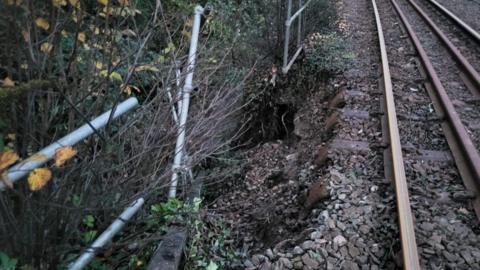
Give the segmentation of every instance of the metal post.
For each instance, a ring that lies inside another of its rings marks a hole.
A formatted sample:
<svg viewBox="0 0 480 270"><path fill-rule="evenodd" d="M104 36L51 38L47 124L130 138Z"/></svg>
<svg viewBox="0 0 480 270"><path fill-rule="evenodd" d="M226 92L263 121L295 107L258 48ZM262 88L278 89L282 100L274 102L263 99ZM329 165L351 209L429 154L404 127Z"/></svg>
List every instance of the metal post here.
<svg viewBox="0 0 480 270"><path fill-rule="evenodd" d="M181 106L181 112L178 117L180 121L178 127L174 161L172 168L173 172L169 192L169 197L175 197L176 195L178 180L178 171L182 165L184 149L185 139L186 123L188 114L190 97L191 92L193 89L193 76L194 72L200 27L201 20L201 16L204 10L201 6L197 5L195 8L194 19L192 31L191 42L189 52L186 78L182 93L183 94Z"/></svg>
<svg viewBox="0 0 480 270"><path fill-rule="evenodd" d="M302 40L302 16L300 13L298 20L298 25L297 42L297 47L300 47ZM299 11L302 8L303 4L303 0L299 0Z"/></svg>
<svg viewBox="0 0 480 270"><path fill-rule="evenodd" d="M110 110L92 120L89 124L85 124L57 141L44 148L24 161L12 167L7 171L6 176L12 183L17 181L28 174L30 171L43 165L55 155L56 150L64 146L72 146L92 134L96 130L105 126L109 119L112 111ZM118 105L111 119L117 118L138 105L138 101L135 97L131 97ZM0 190L5 190L5 184L0 181Z"/></svg>
<svg viewBox="0 0 480 270"><path fill-rule="evenodd" d="M139 210L144 203L144 198L140 198L133 202L130 206L125 209L119 217L94 241L89 248L87 248L81 256L74 262L69 266L69 270L79 270L84 268L94 257L97 251L104 246L120 231L127 221L129 221L134 214Z"/></svg>
<svg viewBox="0 0 480 270"><path fill-rule="evenodd" d="M292 0L288 0L287 14L287 18L285 22L286 29L284 47L284 51L283 64L282 71L285 75L286 74L288 70L286 69L288 64L288 51L289 47L290 31L291 20Z"/></svg>

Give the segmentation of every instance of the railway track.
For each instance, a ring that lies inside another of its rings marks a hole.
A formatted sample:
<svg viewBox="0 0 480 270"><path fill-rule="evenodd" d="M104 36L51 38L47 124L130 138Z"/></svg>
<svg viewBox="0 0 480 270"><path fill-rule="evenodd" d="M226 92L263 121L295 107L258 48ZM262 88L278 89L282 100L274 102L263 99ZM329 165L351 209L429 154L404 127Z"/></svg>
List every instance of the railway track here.
<svg viewBox="0 0 480 270"><path fill-rule="evenodd" d="M480 77L468 58L461 51L419 5L414 0L404 0L400 3L394 0L372 0L378 33L382 68L381 88L383 88L383 132L387 148L385 152L385 169L387 178L393 180L397 201L397 210L404 269L441 269L447 266L455 268L460 262L460 268L465 266L474 267L469 259L468 252L477 245L455 231L451 224L457 226L475 239L478 232L478 221L468 207L472 198L475 211L480 218L480 202L478 196L480 181L480 157L477 149L478 145L472 138L476 138L463 123L473 120L462 110L457 113L458 97L464 98L466 104L467 99L475 100L480 90ZM456 247L466 251L462 261L458 262L451 254ZM445 48L433 58L432 52L423 47L425 43L430 48L437 46ZM457 69L454 88L444 82L452 81L452 76L444 76L453 69ZM460 24L457 16L456 24L472 38L476 35ZM462 220L458 220L457 209L461 208L466 217ZM443 57L451 61L438 61ZM389 64L389 57L393 59L393 64ZM460 95L456 92L460 90L464 92ZM424 23L423 27L418 26L420 22ZM457 99L452 102L451 96ZM393 73L389 72L392 65Z"/></svg>

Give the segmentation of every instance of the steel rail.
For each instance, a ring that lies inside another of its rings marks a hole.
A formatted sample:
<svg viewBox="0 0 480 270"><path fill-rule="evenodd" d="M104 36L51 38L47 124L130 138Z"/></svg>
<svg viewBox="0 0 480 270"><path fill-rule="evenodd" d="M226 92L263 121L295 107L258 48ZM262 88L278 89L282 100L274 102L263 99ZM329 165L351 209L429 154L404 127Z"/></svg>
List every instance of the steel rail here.
<svg viewBox="0 0 480 270"><path fill-rule="evenodd" d="M462 29L473 38L474 38L476 42L480 43L480 33L479 33L466 23L455 15L455 14L450 11L436 1L434 0L427 0L433 5L447 17L456 23Z"/></svg>
<svg viewBox="0 0 480 270"><path fill-rule="evenodd" d="M458 167L462 167L460 158L464 160L468 169L469 173L474 180L477 187L480 186L480 156L455 109L442 84L432 64L429 59L425 50L403 12L396 2L395 0L390 0L394 7L410 37L420 57L421 62L426 70L434 89L435 98L437 98L440 106L444 110L445 117L457 144L459 149L457 149L463 153L461 157L454 156ZM450 147L452 147L449 142Z"/></svg>
<svg viewBox="0 0 480 270"><path fill-rule="evenodd" d="M408 188L403 158L395 106L391 76L390 72L387 52L379 12L375 0L371 0L374 10L379 42L383 75L384 89L390 145L391 156L392 160L394 182L396 192L398 215L400 226L400 236L401 240L404 269L420 269L419 257L417 249L412 212L410 204Z"/></svg>
<svg viewBox="0 0 480 270"><path fill-rule="evenodd" d="M454 57L457 62L461 65L468 75L472 80L476 86L476 90L479 95L480 93L480 75L458 49L448 38L442 31L431 19L413 0L408 0L408 1L420 15L433 31L439 38Z"/></svg>

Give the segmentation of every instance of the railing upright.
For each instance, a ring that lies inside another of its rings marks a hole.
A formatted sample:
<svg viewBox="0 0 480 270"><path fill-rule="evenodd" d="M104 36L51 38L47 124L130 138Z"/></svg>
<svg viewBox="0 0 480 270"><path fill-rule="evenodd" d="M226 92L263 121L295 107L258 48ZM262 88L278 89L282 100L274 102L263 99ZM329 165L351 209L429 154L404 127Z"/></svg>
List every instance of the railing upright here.
<svg viewBox="0 0 480 270"><path fill-rule="evenodd" d="M203 7L197 5L195 8L191 39L186 72L187 73L184 85L182 89L182 95L181 102L179 106L179 119L175 151L174 162L172 168L173 171L168 196L171 198L176 196L178 181L178 172L184 163L185 145L186 125L189 109L190 95L193 89L193 78L196 60L198 41L200 29L201 17L204 11Z"/></svg>
<svg viewBox="0 0 480 270"><path fill-rule="evenodd" d="M288 0L287 13L287 18L285 22L286 29L285 30L285 38L284 43L283 62L282 71L285 75L287 73L303 49L302 40L302 24L301 17L302 13L312 0L308 0L303 6L303 0L299 0L299 8L294 15L291 15L292 11L292 0ZM289 55L288 50L289 52L290 34L290 30L292 23L297 18L299 19L298 30L297 45L297 49L291 60L288 59Z"/></svg>

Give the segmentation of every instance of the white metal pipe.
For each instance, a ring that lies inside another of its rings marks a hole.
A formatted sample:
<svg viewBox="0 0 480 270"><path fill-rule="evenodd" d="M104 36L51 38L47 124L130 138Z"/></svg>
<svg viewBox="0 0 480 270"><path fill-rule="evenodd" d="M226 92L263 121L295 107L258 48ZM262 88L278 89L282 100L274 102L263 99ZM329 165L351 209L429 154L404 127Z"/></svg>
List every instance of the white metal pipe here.
<svg viewBox="0 0 480 270"><path fill-rule="evenodd" d="M89 264L94 257L97 251L104 246L120 231L127 221L129 221L134 214L139 210L144 203L144 198L140 198L135 201L121 213L121 214L91 245L89 248L87 248L79 258L69 266L69 270L78 270L82 269Z"/></svg>
<svg viewBox="0 0 480 270"><path fill-rule="evenodd" d="M176 77L177 101L177 114L178 116L181 112L182 100L183 92L181 86L181 71L179 67L180 64L179 61L175 61L176 69L175 73Z"/></svg>
<svg viewBox="0 0 480 270"><path fill-rule="evenodd" d="M172 114L173 120L174 118L175 125L178 125L178 117L177 112L176 110L171 92L171 88L169 86L167 89L167 97L168 97L171 108Z"/></svg>
<svg viewBox="0 0 480 270"><path fill-rule="evenodd" d="M288 72L291 67L300 53L303 49L303 46L300 46L297 50L293 57L292 58L289 63L285 68L285 73Z"/></svg>
<svg viewBox="0 0 480 270"><path fill-rule="evenodd" d="M299 48L290 62L290 64L288 60L288 54L290 34L290 28L292 23L295 19L301 15L301 14L310 3L313 0L308 0L305 5L301 6L293 16L291 14L292 4L292 0L288 0L287 14L287 18L285 22L286 30L285 36L284 51L282 71L282 73L286 74L295 60L298 56L302 49L303 48ZM299 36L300 36L301 28L301 20L299 23ZM297 41L299 45L301 42L300 38ZM301 4L303 2L300 2L300 6Z"/></svg>
<svg viewBox="0 0 480 270"><path fill-rule="evenodd" d="M184 86L182 90L183 94L181 108L181 112L178 117L180 121L178 127L174 161L172 168L173 170L169 192L169 197L175 197L178 183L178 170L182 165L185 141L186 122L188 114L191 90L193 90L193 77L196 59L197 50L201 19L201 16L204 10L202 6L196 5L194 13L194 20L192 29L191 42L189 51L187 73Z"/></svg>
<svg viewBox="0 0 480 270"><path fill-rule="evenodd" d="M302 16L300 13L299 17L298 24L297 32L298 30L297 37L297 46L299 47L301 45L302 37ZM299 0L299 9L301 8L303 4L303 0Z"/></svg>
<svg viewBox="0 0 480 270"><path fill-rule="evenodd" d="M6 174L9 180L13 183L25 176L32 170L41 166L54 157L56 150L64 146L72 146L92 134L96 130L105 126L110 117L112 110L109 110L91 121L90 124L85 124L67 135L46 147L27 159L9 169ZM134 96L118 104L112 117L114 119L122 115L138 105L138 101ZM6 185L2 182L0 182L0 190L4 190Z"/></svg>
<svg viewBox="0 0 480 270"><path fill-rule="evenodd" d="M287 24L291 25L292 22L299 16L300 16L300 15L309 4L311 1L312 0L308 0L306 4L301 7L295 14L291 16L289 20L287 20Z"/></svg>
<svg viewBox="0 0 480 270"><path fill-rule="evenodd" d="M286 69L288 62L288 52L289 46L290 32L291 20L292 0L288 0L287 13L287 18L285 22L286 29L284 45L284 49L283 64L282 71L285 75L286 74L288 70Z"/></svg>

